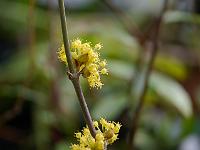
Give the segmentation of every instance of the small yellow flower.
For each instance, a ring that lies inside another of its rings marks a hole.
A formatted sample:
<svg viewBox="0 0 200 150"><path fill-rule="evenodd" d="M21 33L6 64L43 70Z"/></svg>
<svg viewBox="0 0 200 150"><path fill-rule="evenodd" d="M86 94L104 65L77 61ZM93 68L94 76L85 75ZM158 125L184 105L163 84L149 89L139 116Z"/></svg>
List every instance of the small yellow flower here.
<svg viewBox="0 0 200 150"><path fill-rule="evenodd" d="M58 52L58 59L63 62L66 63L67 63L66 55L65 54L65 50L64 45L63 43Z"/></svg>
<svg viewBox="0 0 200 150"><path fill-rule="evenodd" d="M111 144L115 141L117 140L117 138L119 131L121 127L122 126L118 123L113 122L109 122L102 118L100 119L100 123L102 126L102 130L104 131L104 135L107 139L108 143Z"/></svg>
<svg viewBox="0 0 200 150"><path fill-rule="evenodd" d="M104 60L99 63L99 64L101 67L105 67L107 63L106 64L106 60Z"/></svg>
<svg viewBox="0 0 200 150"><path fill-rule="evenodd" d="M94 127L98 128L99 125L97 121L94 121L93 123Z"/></svg>
<svg viewBox="0 0 200 150"><path fill-rule="evenodd" d="M106 68L104 68L99 72L102 74L106 74L107 76L108 72Z"/></svg>
<svg viewBox="0 0 200 150"><path fill-rule="evenodd" d="M101 88L103 84L102 84L100 76L100 74L104 74L107 75L108 73L107 69L105 68L106 66L106 62L105 60L101 61L100 57L99 59L100 54L96 51L99 50L103 47L102 46L100 43L96 44L93 48L91 45L92 44L88 42L84 43L79 39L77 39L73 41L72 40L70 49L71 51L73 61L76 67L77 72L81 72L82 75L87 79L90 86L90 87L95 88ZM64 45L62 45L58 52L58 59L62 62L64 62L67 66L67 62L65 52Z"/></svg>
<svg viewBox="0 0 200 150"><path fill-rule="evenodd" d="M104 150L105 143L110 144L111 144L117 140L118 134L121 127L122 126L118 123L113 122L109 122L102 118L101 118L99 122L95 121L94 120L93 124L96 130L96 134L95 138L93 138L89 131L88 127L84 128L82 131L82 132L75 133L75 137L76 137L79 143L80 144L74 144L71 146L71 150Z"/></svg>
<svg viewBox="0 0 200 150"><path fill-rule="evenodd" d="M94 48L98 50L100 50L103 46L99 43L97 44L96 44Z"/></svg>

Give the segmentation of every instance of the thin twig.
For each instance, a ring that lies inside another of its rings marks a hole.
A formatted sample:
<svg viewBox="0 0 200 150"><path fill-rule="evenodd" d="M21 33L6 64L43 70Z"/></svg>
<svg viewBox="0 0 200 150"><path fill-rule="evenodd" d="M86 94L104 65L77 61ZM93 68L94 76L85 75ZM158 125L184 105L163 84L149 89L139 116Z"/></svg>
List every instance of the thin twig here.
<svg viewBox="0 0 200 150"><path fill-rule="evenodd" d="M64 0L58 0L59 4L60 15L62 30L63 40L64 42L65 52L67 60L67 61L69 68L70 73L73 73L71 74L75 73L75 70L73 66L72 59L70 51L70 46L68 38L68 35L67 24L65 11Z"/></svg>
<svg viewBox="0 0 200 150"><path fill-rule="evenodd" d="M91 116L85 100L85 98L82 91L79 80L79 75L76 71L73 65L70 49L69 41L68 38L67 25L65 11L64 0L58 0L59 4L60 15L61 21L62 30L63 38L64 43L65 51L66 56L69 70L69 72L71 75L69 79L71 80L75 89L83 114L84 118L92 136L95 138L96 132L95 128L94 128Z"/></svg>
<svg viewBox="0 0 200 150"><path fill-rule="evenodd" d="M167 8L168 0L165 0L164 3L162 10L159 17L158 17L154 32L152 39L152 49L150 55L149 61L145 69L144 80L143 86L140 94L138 99L139 101L138 106L137 104L136 109L132 119L132 123L131 128L129 133L129 137L128 141L129 147L130 150L134 149L134 141L136 130L137 132L138 124L139 120L142 108L143 108L144 100L145 100L144 98L147 90L149 78L150 76L153 64L158 51L158 42L160 27L162 22L163 16Z"/></svg>

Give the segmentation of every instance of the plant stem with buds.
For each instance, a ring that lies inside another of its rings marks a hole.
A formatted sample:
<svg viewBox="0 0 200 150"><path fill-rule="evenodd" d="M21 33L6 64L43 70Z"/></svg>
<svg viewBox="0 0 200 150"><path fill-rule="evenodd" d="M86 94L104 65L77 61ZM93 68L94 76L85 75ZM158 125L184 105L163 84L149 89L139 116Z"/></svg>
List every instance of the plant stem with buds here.
<svg viewBox="0 0 200 150"><path fill-rule="evenodd" d="M83 114L84 118L92 136L95 138L96 132L95 128L94 128L91 116L88 108L87 105L85 98L83 94L82 89L80 85L79 78L80 74L76 72L75 68L74 68L71 54L70 50L70 46L68 38L67 24L65 11L64 0L58 0L59 4L59 8L60 12L61 23L63 38L65 50L65 52L67 60L69 72L68 71L69 78L72 82L74 87L80 104Z"/></svg>

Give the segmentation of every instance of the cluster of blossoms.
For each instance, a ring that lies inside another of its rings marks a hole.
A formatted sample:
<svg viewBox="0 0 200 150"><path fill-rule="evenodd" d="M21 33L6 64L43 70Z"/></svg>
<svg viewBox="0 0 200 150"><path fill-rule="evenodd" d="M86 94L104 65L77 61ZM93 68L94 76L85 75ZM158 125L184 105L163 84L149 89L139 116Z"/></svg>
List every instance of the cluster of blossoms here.
<svg viewBox="0 0 200 150"><path fill-rule="evenodd" d="M93 123L96 130L96 136L97 137L93 138L89 131L88 127L87 127L82 130L82 134L81 132L75 133L75 136L78 140L79 144L74 144L71 146L71 150L104 150L105 145L110 144L111 144L117 140L119 138L117 138L121 125L118 123L113 122L109 122L102 118L101 118L99 122L95 121Z"/></svg>
<svg viewBox="0 0 200 150"><path fill-rule="evenodd" d="M73 41L72 40L70 47L71 52L73 61L76 67L76 71L81 73L83 76L83 77L87 78L89 84L92 88L96 87L97 88L101 88L103 84L102 83L100 78L100 74L108 74L108 72L106 68L105 69L106 63L106 61L104 60L100 60L98 50L99 50L103 47L102 46L101 44L96 44L93 48L89 42L84 43L83 44L81 40L77 39ZM63 62L67 65L67 61L65 53L64 45L63 44L58 52L58 58Z"/></svg>

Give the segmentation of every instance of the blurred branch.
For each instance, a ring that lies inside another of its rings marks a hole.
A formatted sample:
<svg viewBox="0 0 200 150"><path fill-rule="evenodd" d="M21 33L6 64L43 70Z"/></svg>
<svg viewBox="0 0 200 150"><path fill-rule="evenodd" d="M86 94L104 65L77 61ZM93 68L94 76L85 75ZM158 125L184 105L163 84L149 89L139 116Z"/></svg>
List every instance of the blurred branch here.
<svg viewBox="0 0 200 150"><path fill-rule="evenodd" d="M18 97L18 99L17 99L15 104L12 108L0 115L0 119L1 117L0 122L0 127L6 122L12 119L21 112L21 110L23 102L23 98L22 97Z"/></svg>
<svg viewBox="0 0 200 150"><path fill-rule="evenodd" d="M139 29L135 22L132 20L131 16L130 16L123 11L119 8L114 5L110 0L101 0L113 13L115 15L122 25L124 25L125 28L130 35L136 38L137 38L137 39L141 46L144 46L144 44L150 37L149 35L152 30L156 25L156 23L155 21L153 22L148 26L147 26L145 31L143 32Z"/></svg>
<svg viewBox="0 0 200 150"><path fill-rule="evenodd" d="M49 49L50 53L49 58L49 62L50 68L52 72L51 89L50 87L51 99L51 103L56 110L59 110L60 106L59 108L60 92L59 87L57 83L58 80L59 82L57 71L56 72L57 64L57 59L55 53L56 48L55 46L56 38L55 34L56 34L55 28L56 30L56 23L58 23L54 20L56 19L54 12L55 8L55 6L53 2L55 0L48 0L48 8L49 26Z"/></svg>
<svg viewBox="0 0 200 150"><path fill-rule="evenodd" d="M144 47L145 47L145 44L150 38L151 31L154 29L157 23L157 21L154 21L147 26L145 30L145 31L142 32L137 26L135 22L133 22L132 18L131 20L131 16L127 14L119 8L115 6L112 2L113 1L107 0L101 0L113 13L131 36L137 39L141 46ZM141 66L139 66L142 62L143 53L141 52L140 52L138 57L136 61L136 67L138 68ZM131 81L133 80L132 78Z"/></svg>
<svg viewBox="0 0 200 150"><path fill-rule="evenodd" d="M168 0L165 0L163 6L162 10L159 17L157 18L155 28L152 37L152 45L148 62L149 63L145 66L144 71L144 78L142 86L139 97L138 98L139 103L138 104L136 107L135 112L132 119L132 124L130 130L128 139L129 149L134 149L134 143L135 135L138 127L139 117L140 119L141 110L142 110L145 98L146 90L147 92L148 83L151 72L153 65L155 59L158 51L158 47L159 33L163 17L164 14L167 8Z"/></svg>
<svg viewBox="0 0 200 150"><path fill-rule="evenodd" d="M34 65L35 49L35 41L36 37L35 30L35 5L36 1L34 0L30 0L29 3L29 10L27 19L28 31L28 39L29 53L28 57L30 58L29 70L26 79L20 84L22 84L27 87L29 86L30 82L31 79L34 71L35 63ZM23 94L22 93L24 92L19 92L18 96L14 105L13 108L12 108L1 115L0 125L2 125L9 120L10 120L20 113L24 102Z"/></svg>
<svg viewBox="0 0 200 150"><path fill-rule="evenodd" d="M29 45L30 51L29 49L30 65L31 65L30 67L30 71L31 73L34 66L34 59L35 55L34 50L35 52L34 48L35 50L35 38L36 40L35 36L36 38L35 29L35 6L36 0L30 0L29 3L29 12L27 20L28 22L29 39Z"/></svg>
<svg viewBox="0 0 200 150"><path fill-rule="evenodd" d="M83 114L84 118L92 136L95 138L96 132L94 127L93 124L89 110L87 106L87 104L80 85L79 78L79 74L76 72L72 62L72 59L70 51L70 47L68 38L67 25L65 11L64 0L58 0L59 4L60 14L62 30L63 38L64 43L65 51L66 56L69 70L68 74L69 76L69 78L72 82L76 92Z"/></svg>
<svg viewBox="0 0 200 150"><path fill-rule="evenodd" d="M17 144L21 144L25 142L26 136L26 134L21 130L14 128L13 128L6 126L2 126L4 127L0 127L0 139L1 139L12 142Z"/></svg>
<svg viewBox="0 0 200 150"><path fill-rule="evenodd" d="M132 20L130 16L125 13L120 9L113 4L110 0L101 0L114 14L120 22L120 23L124 25L125 28L131 35L132 36L136 37L140 43L144 40L144 36L143 34L137 26Z"/></svg>

